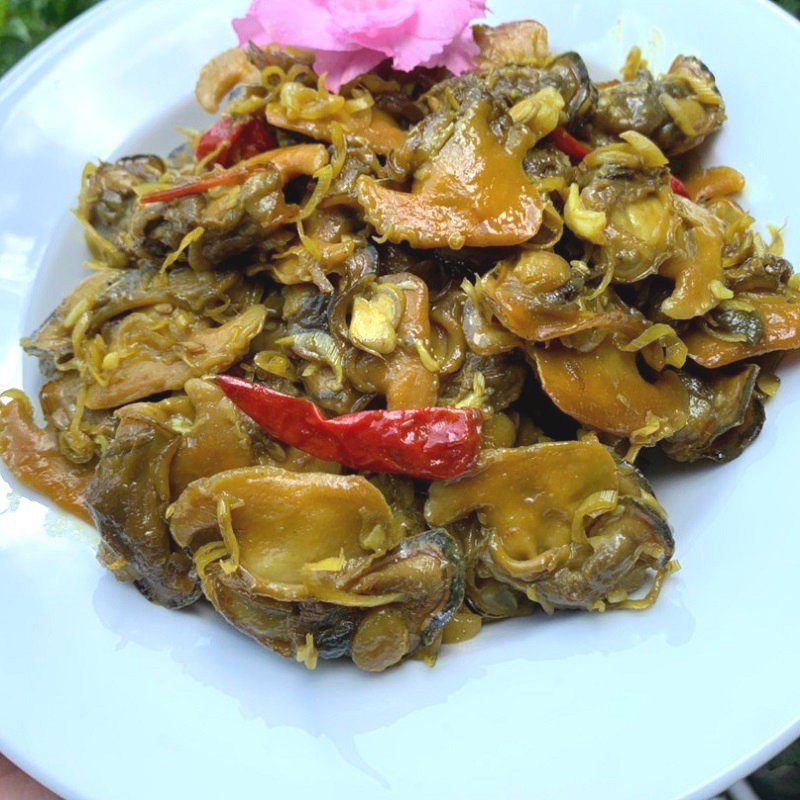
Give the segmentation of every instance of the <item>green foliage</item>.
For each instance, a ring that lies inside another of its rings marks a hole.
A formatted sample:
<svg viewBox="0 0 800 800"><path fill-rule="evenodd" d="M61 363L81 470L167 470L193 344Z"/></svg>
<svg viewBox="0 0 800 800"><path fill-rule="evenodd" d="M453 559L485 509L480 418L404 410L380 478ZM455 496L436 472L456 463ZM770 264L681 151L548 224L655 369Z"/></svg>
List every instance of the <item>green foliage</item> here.
<svg viewBox="0 0 800 800"><path fill-rule="evenodd" d="M0 76L29 50L75 16L95 4L96 0L0 0Z"/></svg>
<svg viewBox="0 0 800 800"><path fill-rule="evenodd" d="M800 0L776 0L777 4L781 6L786 10L793 14L800 16Z"/></svg>

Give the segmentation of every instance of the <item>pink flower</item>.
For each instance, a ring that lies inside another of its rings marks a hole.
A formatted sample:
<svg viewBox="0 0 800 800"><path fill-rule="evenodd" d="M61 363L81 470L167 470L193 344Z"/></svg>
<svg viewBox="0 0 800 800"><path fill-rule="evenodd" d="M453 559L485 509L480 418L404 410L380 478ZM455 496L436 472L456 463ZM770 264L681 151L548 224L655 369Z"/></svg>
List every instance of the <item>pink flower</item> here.
<svg viewBox="0 0 800 800"><path fill-rule="evenodd" d="M457 75L471 68L477 51L469 26L470 22L485 15L487 0L252 0L246 16L232 21L241 45L251 41L258 45L278 44L312 50L316 53L314 65L318 74L327 73L327 85L333 90L390 57L397 69L408 71L417 66L445 66Z"/></svg>

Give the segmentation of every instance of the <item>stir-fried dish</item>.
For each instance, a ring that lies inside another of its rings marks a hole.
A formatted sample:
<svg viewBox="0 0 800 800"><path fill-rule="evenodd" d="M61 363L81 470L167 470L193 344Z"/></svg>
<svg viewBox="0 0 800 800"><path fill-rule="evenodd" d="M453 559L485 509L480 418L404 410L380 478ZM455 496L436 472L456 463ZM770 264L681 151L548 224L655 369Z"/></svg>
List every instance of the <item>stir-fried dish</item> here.
<svg viewBox="0 0 800 800"><path fill-rule="evenodd" d="M764 421L763 401L777 389L777 353L800 347L800 283L780 253L779 231L766 243L735 198L745 180L728 166L688 173L682 157L723 125L726 109L711 71L695 57L678 56L666 74L655 76L634 48L618 81L594 83L578 53L552 54L540 24L521 22L473 30L481 52L476 70L457 77L440 68L398 72L383 64L332 93L312 70L310 53L275 46L226 51L202 69L196 99L219 120L166 157L135 155L86 167L76 212L90 249L89 274L22 345L41 364L43 428L24 393L7 391L0 412L0 452L16 478L99 529L101 563L152 600L177 609L205 598L231 624L273 650L313 667L319 658L349 657L362 669L380 671L411 655L433 662L441 645L473 637L486 620L570 610L646 609L675 565L672 529L636 462L651 447L680 462L733 460L757 435Z"/></svg>

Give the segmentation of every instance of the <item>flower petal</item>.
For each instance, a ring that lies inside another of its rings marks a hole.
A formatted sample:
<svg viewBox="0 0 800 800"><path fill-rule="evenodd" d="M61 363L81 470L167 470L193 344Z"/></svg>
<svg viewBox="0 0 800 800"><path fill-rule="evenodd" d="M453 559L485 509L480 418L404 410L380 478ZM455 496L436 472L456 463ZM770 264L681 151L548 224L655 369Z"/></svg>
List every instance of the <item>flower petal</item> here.
<svg viewBox="0 0 800 800"><path fill-rule="evenodd" d="M444 66L457 76L474 68L476 59L479 49L473 39L471 28L466 28L462 33L446 46L441 53L435 55L422 65L428 67Z"/></svg>
<svg viewBox="0 0 800 800"><path fill-rule="evenodd" d="M451 0L425 0L420 6L417 18L417 26L416 35L420 38L434 40L445 44L450 42L468 26L470 22L485 15L486 11L486 0L460 0L456 3Z"/></svg>
<svg viewBox="0 0 800 800"><path fill-rule="evenodd" d="M270 41L264 41L264 37L265 31L262 24L256 16L248 13L245 17L232 19L232 26L237 35L240 45L244 46L251 41L260 46L266 45Z"/></svg>
<svg viewBox="0 0 800 800"><path fill-rule="evenodd" d="M251 40L260 45L277 43L316 51L315 71L328 74L327 85L333 89L374 67L387 57L392 58L396 69L409 71L419 65L444 65L458 74L472 67L477 50L472 39L468 23L486 14L486 0L252 0L246 16L232 21L241 44Z"/></svg>
<svg viewBox="0 0 800 800"><path fill-rule="evenodd" d="M413 35L406 38L395 49L394 64L397 69L410 70L418 65L433 62L439 65L448 65L441 57L448 46L460 37L460 41L451 54L461 65L472 48L466 46L471 37L471 32L468 27L470 22L485 15L486 9L486 0L461 0L457 2L450 0L426 0L421 3L416 19L416 29Z"/></svg>
<svg viewBox="0 0 800 800"><path fill-rule="evenodd" d="M261 45L275 43L282 45L317 50L341 50L343 43L332 23L331 13L325 0L253 0L244 20L236 20L234 26L238 33L241 28L251 34L255 27L252 17L261 25L261 31L254 37L250 35L255 43Z"/></svg>
<svg viewBox="0 0 800 800"><path fill-rule="evenodd" d="M330 11L335 25L342 33L360 39L373 38L387 42L395 41L411 28L409 24L416 15L418 8L418 0L329 0ZM383 49L378 47L373 49Z"/></svg>
<svg viewBox="0 0 800 800"><path fill-rule="evenodd" d="M335 92L344 84L369 71L386 59L385 53L373 50L361 49L353 52L329 51L317 51L314 66L315 71L319 74L328 74L325 83L328 89Z"/></svg>

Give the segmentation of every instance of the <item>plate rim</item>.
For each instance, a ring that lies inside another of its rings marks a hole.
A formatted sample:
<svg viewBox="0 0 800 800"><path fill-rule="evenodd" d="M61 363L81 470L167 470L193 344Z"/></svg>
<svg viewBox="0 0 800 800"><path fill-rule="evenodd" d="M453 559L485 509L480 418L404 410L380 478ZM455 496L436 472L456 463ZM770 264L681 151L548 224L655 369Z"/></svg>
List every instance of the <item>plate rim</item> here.
<svg viewBox="0 0 800 800"><path fill-rule="evenodd" d="M52 64L62 52L81 45L81 38L96 36L106 19L136 11L138 0L103 0L83 12L35 47L0 78L0 123L4 118L3 106L14 103L15 95L24 96L29 82L35 79L35 72ZM744 756L731 767L710 778L690 791L682 800L703 800L724 791L766 763L800 737L800 708L794 719L759 748ZM111 800L106 797L82 791L78 785L67 785L46 763L42 763L34 756L17 749L11 738L0 729L0 753L43 786L66 800ZM759 7L777 18L780 23L791 27L800 35L800 20L771 0L743 0L754 9Z"/></svg>

